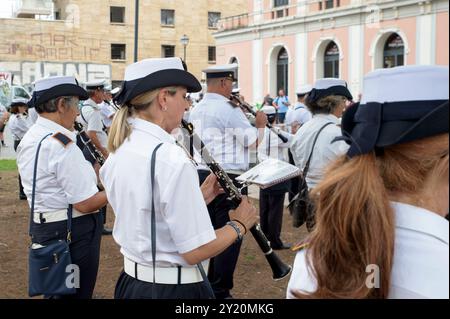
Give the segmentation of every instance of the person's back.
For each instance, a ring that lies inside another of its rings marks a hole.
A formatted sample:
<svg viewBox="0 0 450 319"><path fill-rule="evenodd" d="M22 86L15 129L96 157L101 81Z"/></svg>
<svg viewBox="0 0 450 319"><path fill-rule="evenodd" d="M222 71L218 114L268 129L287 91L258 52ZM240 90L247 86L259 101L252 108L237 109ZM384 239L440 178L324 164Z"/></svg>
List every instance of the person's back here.
<svg viewBox="0 0 450 319"><path fill-rule="evenodd" d="M264 128L264 136L258 146L258 160L261 162L269 158L277 159L288 162L287 150L291 145L293 135L286 132L281 133L287 138L287 142L283 142L278 135L268 128ZM276 118L276 109L272 106L266 106L261 109L267 114L269 124L274 125Z"/></svg>
<svg viewBox="0 0 450 319"><path fill-rule="evenodd" d="M430 299L440 298L449 299L449 248L448 221L433 212L426 209L398 202L391 203L395 213L396 224L394 254L391 286L389 298L399 299L412 298L432 298ZM412 242L414 242L414 248L410 247Z"/></svg>
<svg viewBox="0 0 450 319"><path fill-rule="evenodd" d="M306 180L309 188L313 188L322 180L326 167L335 159L346 152L349 146L343 142L332 143L333 140L341 134L341 131L337 124L338 119L332 115L317 115L312 119L301 127L295 136L291 148L296 166L302 169L304 169L312 149L314 141L321 128L329 123L333 123L323 129L318 138L314 150Z"/></svg>
<svg viewBox="0 0 450 319"><path fill-rule="evenodd" d="M432 66L414 66L376 71L365 77L363 100L349 108L344 115L342 123L343 136L339 138L351 145L346 155L341 157L330 166L324 179L311 193L316 209L316 226L307 243L306 249L297 254L287 292L289 298L449 298L449 228L447 218L449 207L449 141L448 68Z"/></svg>
<svg viewBox="0 0 450 319"><path fill-rule="evenodd" d="M226 98L218 94L212 93L206 93L203 99L190 113L189 121L194 125L196 132L205 144L212 157L226 170L244 170L248 169L249 162L248 147L256 141L256 134L254 128L251 127L247 119L241 109L232 106ZM200 164L201 160L197 153L196 159Z"/></svg>
<svg viewBox="0 0 450 319"><path fill-rule="evenodd" d="M344 81L335 79L322 79L317 81L316 87L312 92L312 96L307 98L308 107L313 114L313 118L304 124L297 132L292 143L291 150L296 166L303 170L305 167L313 148L314 143L317 137L306 180L309 188L314 188L322 179L326 168L330 163L348 150L348 145L342 141L332 143L335 138L341 135L341 130L339 126L339 119L345 107L346 99L351 99L351 94L346 88Z"/></svg>
<svg viewBox="0 0 450 319"><path fill-rule="evenodd" d="M394 211L396 220L394 253L392 266L391 281L388 298L393 299L449 299L449 250L448 221L429 210L393 201L391 205ZM303 271L293 271L287 290L287 298L292 299L297 297L293 293L300 290L304 293L314 293L317 289L317 281L307 263L307 250L303 250L297 254L294 265L294 269L302 269ZM368 276L379 269L376 264L367 266ZM309 263L313 262L309 257Z"/></svg>

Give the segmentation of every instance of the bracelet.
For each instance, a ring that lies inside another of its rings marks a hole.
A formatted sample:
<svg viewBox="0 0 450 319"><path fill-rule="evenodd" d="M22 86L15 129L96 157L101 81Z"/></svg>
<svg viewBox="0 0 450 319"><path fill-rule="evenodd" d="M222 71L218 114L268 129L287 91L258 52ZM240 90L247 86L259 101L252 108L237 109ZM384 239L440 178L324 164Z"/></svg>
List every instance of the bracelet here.
<svg viewBox="0 0 450 319"><path fill-rule="evenodd" d="M242 240L243 236L238 226L232 221L228 221L226 225L228 225L232 227L236 232L238 236L238 237L236 241L236 242L240 242Z"/></svg>
<svg viewBox="0 0 450 319"><path fill-rule="evenodd" d="M231 220L238 223L243 227L245 232L244 233L243 235L246 235L248 231L246 227L240 220L236 219L233 219L235 220Z"/></svg>

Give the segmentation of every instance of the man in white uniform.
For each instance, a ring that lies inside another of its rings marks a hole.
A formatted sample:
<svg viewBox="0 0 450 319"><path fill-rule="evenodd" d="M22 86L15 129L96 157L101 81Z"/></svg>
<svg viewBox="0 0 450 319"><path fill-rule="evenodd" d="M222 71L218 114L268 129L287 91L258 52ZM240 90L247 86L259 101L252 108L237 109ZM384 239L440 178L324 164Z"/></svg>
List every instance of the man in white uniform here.
<svg viewBox="0 0 450 319"><path fill-rule="evenodd" d="M88 135L94 145L103 155L106 159L108 157L107 144L107 139L106 128L102 120L101 107L100 103L103 103L105 97L104 86L105 81L97 81L86 83L86 88L90 98L84 102L80 110L80 117L81 122L85 127ZM83 153L86 159L93 165L98 176L100 167L93 156L91 154L88 148L84 146ZM106 219L106 206L101 209L103 217L104 226L103 233L105 235L112 235L112 230L105 227Z"/></svg>
<svg viewBox="0 0 450 319"><path fill-rule="evenodd" d="M258 112L256 118L256 128L252 127L241 109L233 106L229 101L233 88L237 68L237 64L212 67L204 71L207 79L207 91L202 101L191 111L190 120L194 125L196 132L203 141L212 156L225 171L246 171L249 167L249 149L256 146L258 142L263 137L264 129L259 139L257 128L264 128L267 122L267 116L262 112ZM210 269L209 276L217 299L231 298L230 290L233 286L233 275L240 249L240 243L236 243L213 259L213 265ZM226 195L219 195L208 207L214 229L222 228L229 220L228 212L234 208ZM202 163L199 167L200 182L203 182L210 173L206 165ZM201 162L200 155L196 154L196 162ZM229 174L232 179L238 176L235 174Z"/></svg>
<svg viewBox="0 0 450 319"><path fill-rule="evenodd" d="M89 99L84 102L80 112L80 117L81 122L85 127L89 137L97 149L102 153L106 159L108 155L107 146L107 136L104 125L102 121L101 108L100 104L104 101L104 81L96 81L92 82L86 83L86 89L89 95ZM94 166L95 160L86 149L83 152L87 160L89 160Z"/></svg>
<svg viewBox="0 0 450 319"><path fill-rule="evenodd" d="M290 108L287 113L286 116L285 124L289 133L295 135L300 127L302 126L312 118L312 114L308 109L305 104L306 99L308 95L312 90L312 86L308 84L303 86L298 90L297 95L298 100L296 104L293 109ZM298 178L293 178L291 181L289 193L289 201L292 201L297 194L299 190L299 183ZM288 150L289 162L290 164L295 165L295 162L291 150Z"/></svg>
<svg viewBox="0 0 450 319"><path fill-rule="evenodd" d="M309 121L312 117L311 113L306 106L305 103L308 93L310 93L312 89L312 85L305 85L300 88L297 93L297 97L298 99L296 104L293 109L289 109L286 115L285 125L287 126L288 130L291 134L295 135L299 128L304 124Z"/></svg>

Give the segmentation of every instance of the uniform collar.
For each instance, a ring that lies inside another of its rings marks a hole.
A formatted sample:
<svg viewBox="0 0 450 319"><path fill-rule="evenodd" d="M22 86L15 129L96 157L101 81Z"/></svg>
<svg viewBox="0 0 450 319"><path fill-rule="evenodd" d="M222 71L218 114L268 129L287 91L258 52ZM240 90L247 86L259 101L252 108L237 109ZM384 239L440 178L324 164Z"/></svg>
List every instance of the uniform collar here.
<svg viewBox="0 0 450 319"><path fill-rule="evenodd" d="M230 100L225 97L219 94L213 93L207 93L204 95L204 99L219 100L225 101L229 101Z"/></svg>
<svg viewBox="0 0 450 319"><path fill-rule="evenodd" d="M152 135L163 142L168 143L175 144L175 139L169 134L165 131L159 126L148 121L137 118L136 118L129 120L132 125L134 129L143 131L147 133Z"/></svg>
<svg viewBox="0 0 450 319"><path fill-rule="evenodd" d="M301 108L305 108L306 110L306 106L302 103L298 102L295 107L294 110L297 110Z"/></svg>
<svg viewBox="0 0 450 319"><path fill-rule="evenodd" d="M326 120L335 124L339 124L339 120L335 115L331 114L317 114L313 116L316 118L318 118Z"/></svg>
<svg viewBox="0 0 450 319"><path fill-rule="evenodd" d="M100 105L99 105L94 101L90 98L84 102L84 105L89 105L96 109L100 109Z"/></svg>
<svg viewBox="0 0 450 319"><path fill-rule="evenodd" d="M45 118L41 116L39 116L36 122L36 124L40 126L45 128L54 133L61 133L65 135L70 138L73 142L76 142L76 136L75 132L72 132L55 122Z"/></svg>
<svg viewBox="0 0 450 319"><path fill-rule="evenodd" d="M396 227L407 229L423 233L436 238L448 245L449 243L449 223L446 219L431 211L419 207L397 202L391 202L391 205L395 211L396 221Z"/></svg>

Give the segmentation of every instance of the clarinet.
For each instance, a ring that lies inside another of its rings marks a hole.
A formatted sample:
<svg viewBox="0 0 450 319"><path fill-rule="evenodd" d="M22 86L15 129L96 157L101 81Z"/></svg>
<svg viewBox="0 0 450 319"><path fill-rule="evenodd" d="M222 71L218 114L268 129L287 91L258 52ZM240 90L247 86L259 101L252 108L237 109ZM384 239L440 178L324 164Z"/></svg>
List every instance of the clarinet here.
<svg viewBox="0 0 450 319"><path fill-rule="evenodd" d="M219 165L210 154L201 140L194 131L194 128L192 124L182 120L182 127L186 129L194 144L194 146L201 156L205 161L207 165L217 178L219 183L235 207L238 207L242 200L242 196L240 191L234 184L228 175ZM272 270L273 276L273 280L280 280L287 276L291 271L291 266L284 263L282 261L275 253L271 247L270 243L262 231L260 225L256 223L250 230L257 243L264 254Z"/></svg>
<svg viewBox="0 0 450 319"><path fill-rule="evenodd" d="M243 109L247 112L256 117L256 113L253 109L252 106L241 99L238 94L232 94L230 98L231 103L237 107L239 107ZM283 143L287 143L288 139L280 132L280 130L274 127L269 123L267 123L266 126L268 128L278 136L283 142Z"/></svg>
<svg viewBox="0 0 450 319"><path fill-rule="evenodd" d="M74 126L74 127L78 132L82 142L88 149L90 153L96 160L99 164L101 166L105 163L105 159L103 155L95 146L85 131L83 125L75 121Z"/></svg>

